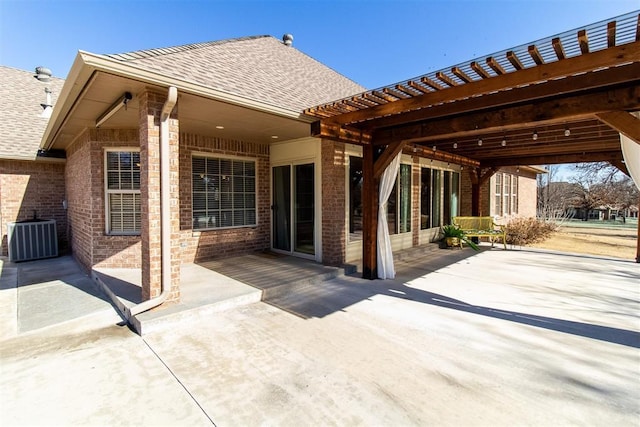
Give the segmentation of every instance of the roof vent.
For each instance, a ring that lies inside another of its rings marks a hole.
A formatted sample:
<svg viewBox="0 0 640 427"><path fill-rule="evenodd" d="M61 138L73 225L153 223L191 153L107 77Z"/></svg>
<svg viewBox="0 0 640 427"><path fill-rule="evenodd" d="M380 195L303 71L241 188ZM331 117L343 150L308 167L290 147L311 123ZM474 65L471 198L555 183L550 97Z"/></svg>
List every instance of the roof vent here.
<svg viewBox="0 0 640 427"><path fill-rule="evenodd" d="M39 104L42 106L43 110L40 116L44 118L50 118L52 113L52 99L51 95L52 91L51 92L50 88L46 87L44 90L46 95L45 94L45 99L46 97L45 103Z"/></svg>
<svg viewBox="0 0 640 427"><path fill-rule="evenodd" d="M51 79L52 74L51 70L45 67L40 66L35 69L36 74L34 77L43 82L47 82Z"/></svg>
<svg viewBox="0 0 640 427"><path fill-rule="evenodd" d="M287 46L291 46L293 42L293 36L290 34L285 34L282 39L283 39L283 43Z"/></svg>

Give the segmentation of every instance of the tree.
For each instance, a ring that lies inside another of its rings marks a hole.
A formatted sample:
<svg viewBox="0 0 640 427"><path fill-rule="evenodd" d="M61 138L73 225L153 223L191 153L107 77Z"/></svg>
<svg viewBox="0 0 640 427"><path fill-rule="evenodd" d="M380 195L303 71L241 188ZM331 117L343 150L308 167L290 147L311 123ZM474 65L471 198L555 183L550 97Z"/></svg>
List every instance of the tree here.
<svg viewBox="0 0 640 427"><path fill-rule="evenodd" d="M626 223L626 211L633 206L637 206L640 196L640 192L632 180L628 177L624 177L623 179L613 182L611 186L611 192L610 196L613 203L618 210L618 213L622 212L622 221Z"/></svg>
<svg viewBox="0 0 640 427"><path fill-rule="evenodd" d="M638 202L638 189L630 178L624 174L616 167L608 163L602 162L596 163L583 163L575 165L578 173L574 179L574 183L579 184L580 190L576 195L577 197L576 202L583 209L588 210L600 207L607 207L616 210L626 210L632 206L636 206ZM626 219L623 213L623 221Z"/></svg>
<svg viewBox="0 0 640 427"><path fill-rule="evenodd" d="M574 166L579 176L597 176L599 181L603 183L609 183L617 181L626 175L615 166L607 162L592 162L588 163L578 163Z"/></svg>
<svg viewBox="0 0 640 427"><path fill-rule="evenodd" d="M537 178L537 213L538 219L545 221L556 221L565 219L569 208L572 207L571 201L576 192L573 186L575 185L567 182L557 181L560 165L546 165L547 174L539 174Z"/></svg>

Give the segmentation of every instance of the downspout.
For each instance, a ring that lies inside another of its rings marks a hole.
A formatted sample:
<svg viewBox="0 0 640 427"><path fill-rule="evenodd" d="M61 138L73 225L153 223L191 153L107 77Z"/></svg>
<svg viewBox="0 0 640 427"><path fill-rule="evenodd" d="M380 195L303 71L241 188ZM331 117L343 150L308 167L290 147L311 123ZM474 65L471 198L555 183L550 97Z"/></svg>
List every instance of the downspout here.
<svg viewBox="0 0 640 427"><path fill-rule="evenodd" d="M168 296L171 288L171 229L170 206L170 156L169 133L169 117L177 101L177 88L171 85L168 89L168 94L167 99L162 107L160 119L160 166L161 186L160 191L161 213L161 293L156 297L148 300L135 306L130 308L130 317L131 317L154 308L164 303Z"/></svg>

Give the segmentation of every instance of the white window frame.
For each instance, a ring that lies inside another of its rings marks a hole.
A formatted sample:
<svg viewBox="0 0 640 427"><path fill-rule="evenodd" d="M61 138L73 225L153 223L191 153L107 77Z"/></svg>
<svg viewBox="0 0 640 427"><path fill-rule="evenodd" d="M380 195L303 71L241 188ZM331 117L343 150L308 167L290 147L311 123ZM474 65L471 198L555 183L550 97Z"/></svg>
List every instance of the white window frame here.
<svg viewBox="0 0 640 427"><path fill-rule="evenodd" d="M108 164L107 159L109 151L118 153L127 152L134 153L132 152L140 153L139 147L111 147L104 149L103 157L104 165L104 185L105 223L105 234L117 236L138 236L141 234L141 230L135 231L128 231L124 232L116 231L112 231L111 229L110 194L136 194L141 195L140 189L135 190L109 189L108 186Z"/></svg>
<svg viewBox="0 0 640 427"><path fill-rule="evenodd" d="M506 216L511 214L511 194L510 196L511 187L512 175L504 173L502 178L503 180L503 212Z"/></svg>
<svg viewBox="0 0 640 427"><path fill-rule="evenodd" d="M195 224L191 225L194 232L207 231L224 230L240 228L256 228L259 224L258 211L259 213L258 200L259 179L258 160L257 158L226 155L218 153L200 152L192 152L190 165L191 169L191 203L191 217L193 218L194 214L193 203L194 199L193 194L193 162L194 158L217 159L222 160L222 159L234 161L252 162L254 165L255 176L254 174L254 201L255 223L242 225L222 226L195 228Z"/></svg>
<svg viewBox="0 0 640 427"><path fill-rule="evenodd" d="M512 178L512 213L514 214L518 214L518 203L519 181L519 176L517 175L513 175Z"/></svg>
<svg viewBox="0 0 640 427"><path fill-rule="evenodd" d="M494 205L495 215L499 216L503 216L503 198L502 194L503 188L503 173L496 173L495 176L496 181L495 184L495 190L494 199L496 206Z"/></svg>

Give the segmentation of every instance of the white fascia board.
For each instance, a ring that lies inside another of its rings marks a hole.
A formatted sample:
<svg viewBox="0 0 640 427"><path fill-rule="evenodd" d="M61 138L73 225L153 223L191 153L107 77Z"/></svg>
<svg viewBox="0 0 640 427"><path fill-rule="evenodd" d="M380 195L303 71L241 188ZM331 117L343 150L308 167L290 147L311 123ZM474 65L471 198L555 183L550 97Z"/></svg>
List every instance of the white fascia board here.
<svg viewBox="0 0 640 427"><path fill-rule="evenodd" d="M77 99L92 75L94 70L85 66L82 56L81 50L76 56L58 97L56 103L53 108L52 114L48 122L41 141L40 149L47 149L53 144L53 139L64 122L68 114L73 107Z"/></svg>

